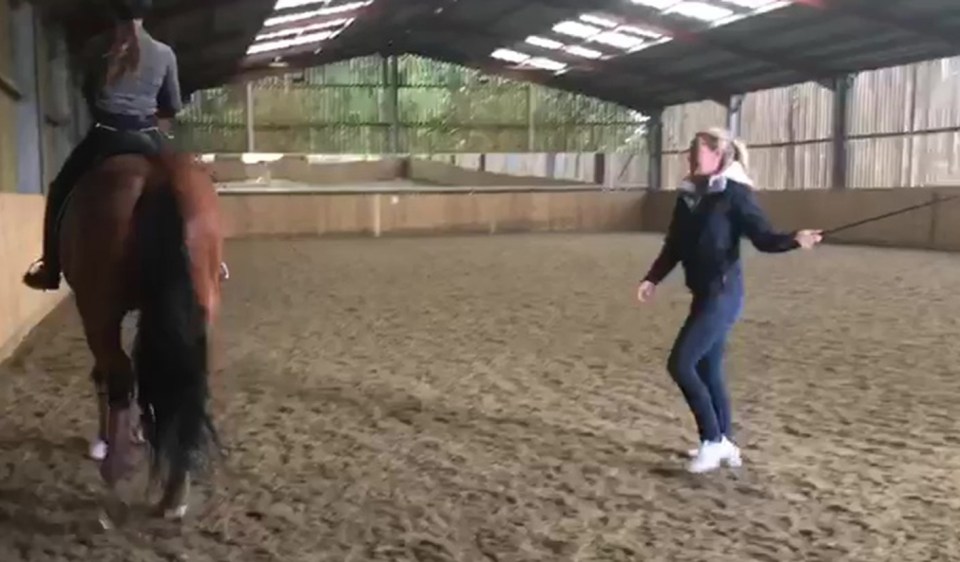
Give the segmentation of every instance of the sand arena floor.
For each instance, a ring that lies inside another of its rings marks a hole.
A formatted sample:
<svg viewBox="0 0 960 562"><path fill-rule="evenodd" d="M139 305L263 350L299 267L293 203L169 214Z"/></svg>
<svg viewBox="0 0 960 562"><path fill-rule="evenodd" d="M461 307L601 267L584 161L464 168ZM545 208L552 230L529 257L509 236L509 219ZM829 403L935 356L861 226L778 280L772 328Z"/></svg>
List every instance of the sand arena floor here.
<svg viewBox="0 0 960 562"><path fill-rule="evenodd" d="M425 239L243 241L228 248L233 277L226 292L222 335L223 367L215 382L217 418L232 455L211 482L200 486L191 518L186 526L140 521L112 534L98 531L95 520L98 483L94 465L82 457L94 426L94 403L87 375L90 362L72 307L52 316L0 372L0 561L20 561L465 561L816 561L960 561L960 259L958 255L828 246L814 253L747 258L749 298L727 358L746 467L695 478L682 473L682 453L694 440L692 420L662 365L689 301L676 273L648 309L633 305L635 281L659 248L659 238L640 235L540 235Z"/></svg>

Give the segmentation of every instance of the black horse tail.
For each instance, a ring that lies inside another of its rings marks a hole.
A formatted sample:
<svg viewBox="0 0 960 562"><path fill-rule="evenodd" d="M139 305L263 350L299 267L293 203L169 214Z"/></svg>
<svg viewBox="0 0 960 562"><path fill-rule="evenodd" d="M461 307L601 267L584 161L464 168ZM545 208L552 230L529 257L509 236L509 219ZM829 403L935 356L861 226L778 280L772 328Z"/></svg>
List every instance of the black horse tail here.
<svg viewBox="0 0 960 562"><path fill-rule="evenodd" d="M152 449L151 473L155 478L167 473L169 484L202 466L209 445L219 443L209 410L207 314L198 299L191 273L190 258L185 241L184 220L171 189L159 189L146 192L138 205L137 240L140 259L140 314L134 360L138 383L138 396L145 437Z"/></svg>

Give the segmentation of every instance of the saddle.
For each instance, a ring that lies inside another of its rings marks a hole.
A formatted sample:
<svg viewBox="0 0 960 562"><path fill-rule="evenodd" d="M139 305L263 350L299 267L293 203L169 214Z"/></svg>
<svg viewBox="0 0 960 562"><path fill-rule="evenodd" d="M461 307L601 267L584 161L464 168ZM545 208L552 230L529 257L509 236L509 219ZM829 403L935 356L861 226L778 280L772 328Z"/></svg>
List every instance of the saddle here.
<svg viewBox="0 0 960 562"><path fill-rule="evenodd" d="M89 161L85 173L88 173L111 157L127 155L139 155L149 157L159 154L163 149L167 136L157 128L152 128L141 130L121 130L97 123L94 128L103 136L97 154ZM53 235L58 237L62 221L68 208L74 193L72 188L64 199L53 226ZM77 183L81 180L82 176L77 178Z"/></svg>
<svg viewBox="0 0 960 562"><path fill-rule="evenodd" d="M95 128L106 134L99 153L90 163L91 170L108 158L123 155L132 155L155 156L162 150L166 136L159 128L154 128L132 131L115 129L98 123Z"/></svg>

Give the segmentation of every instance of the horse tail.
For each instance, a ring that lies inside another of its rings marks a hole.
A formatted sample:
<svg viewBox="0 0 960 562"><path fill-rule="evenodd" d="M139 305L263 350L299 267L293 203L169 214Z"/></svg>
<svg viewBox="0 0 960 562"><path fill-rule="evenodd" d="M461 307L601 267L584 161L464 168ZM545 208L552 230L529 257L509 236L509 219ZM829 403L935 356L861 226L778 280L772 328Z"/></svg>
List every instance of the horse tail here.
<svg viewBox="0 0 960 562"><path fill-rule="evenodd" d="M138 399L143 417L144 434L152 449L151 473L156 477L164 470L172 480L193 471L203 462L208 445L219 443L208 408L209 396L208 330L207 313L199 300L191 270L191 260L185 237L185 218L170 187L147 192L140 201L137 230L140 289L140 315L134 358L138 382Z"/></svg>

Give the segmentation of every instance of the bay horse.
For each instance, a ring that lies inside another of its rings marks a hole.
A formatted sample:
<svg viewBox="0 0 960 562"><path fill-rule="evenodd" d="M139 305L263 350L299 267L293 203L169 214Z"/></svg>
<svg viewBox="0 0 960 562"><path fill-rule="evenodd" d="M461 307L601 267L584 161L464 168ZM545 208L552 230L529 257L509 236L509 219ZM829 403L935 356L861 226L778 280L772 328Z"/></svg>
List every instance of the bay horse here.
<svg viewBox="0 0 960 562"><path fill-rule="evenodd" d="M151 482L163 482L163 494L157 508L164 517L182 518L186 513L191 473L197 469L209 447L218 443L209 408L209 340L220 306L220 269L223 246L216 190L210 175L189 154L144 149L109 155L87 173L75 187L63 211L59 229L62 271L74 294L86 339L95 361L91 376L97 389L100 439L109 445L99 468L112 505L119 504L115 485L133 470L133 400L136 393L144 435L151 452ZM127 312L140 312L132 361L121 346L121 323Z"/></svg>

